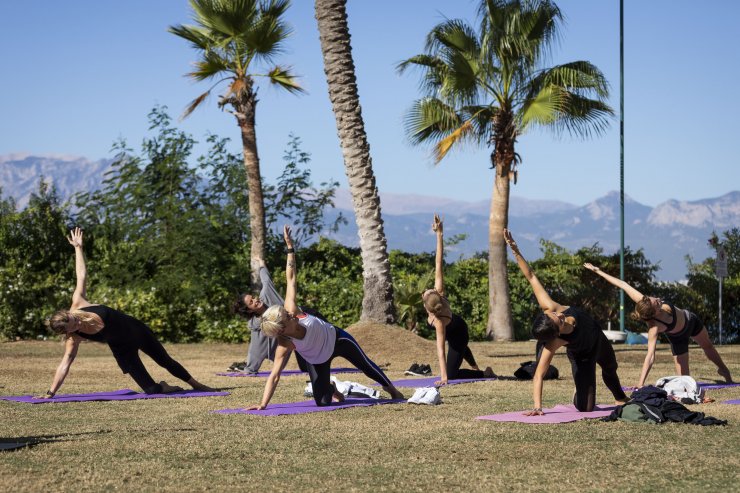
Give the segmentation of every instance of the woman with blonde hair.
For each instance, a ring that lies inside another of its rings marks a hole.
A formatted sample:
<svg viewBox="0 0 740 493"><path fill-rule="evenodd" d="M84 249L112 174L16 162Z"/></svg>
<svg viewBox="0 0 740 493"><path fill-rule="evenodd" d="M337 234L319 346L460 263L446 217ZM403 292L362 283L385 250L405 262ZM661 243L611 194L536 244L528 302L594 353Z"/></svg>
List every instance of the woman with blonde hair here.
<svg viewBox="0 0 740 493"><path fill-rule="evenodd" d="M438 215L434 213L432 229L436 236L435 277L435 287L425 291L422 295L423 304L428 316L427 323L436 333L436 349L440 370L440 380L434 383L438 386L447 384L448 380L457 379L492 378L496 376L490 366L482 372L478 367L475 359L468 345L469 341L469 330L465 321L460 317L452 312L445 295L443 267L443 222ZM473 369L460 369L464 359ZM448 343L447 354L445 354L445 342Z"/></svg>
<svg viewBox="0 0 740 493"><path fill-rule="evenodd" d="M176 377L188 383L196 390L210 391L212 389L198 382L176 361L169 355L148 326L135 318L103 305L90 304L86 298L86 283L87 273L83 250L83 234L80 228L74 228L68 240L75 250L75 257L77 284L73 294L71 310L62 310L54 314L48 321L49 328L56 333L64 336L65 354L57 369L51 386L44 397L52 398L62 385L77 354L80 343L84 340L107 343L124 374L129 374L147 394L166 393L182 390L180 387L168 385L164 380L156 384L144 366L139 356L139 350L150 356L154 361Z"/></svg>
<svg viewBox="0 0 740 493"><path fill-rule="evenodd" d="M311 381L313 396L317 406L325 406L331 404L333 398L338 401L343 401L343 395L339 393L330 378L331 361L336 357L343 357L369 377L377 382L395 399L403 399L402 395L383 372L364 352L356 341L350 334L322 319L301 311L296 303L296 273L295 252L289 226L284 226L284 235L287 251L286 278L287 282L284 306L275 305L270 307L262 314L261 331L267 337L276 338L278 343L273 368L266 382L261 403L247 408L251 410L265 409L269 403L279 382L281 374L293 350L302 356Z"/></svg>
<svg viewBox="0 0 740 493"><path fill-rule="evenodd" d="M670 344L677 375L690 375L688 347L691 338L701 347L708 359L718 367L718 374L728 382L732 382L732 378L729 370L709 338L709 334L703 323L695 313L677 307L656 297L646 296L627 283L602 271L599 267L586 263L584 267L600 276L613 285L623 290L636 304L635 311L630 315L633 320L645 322L648 327L648 339L647 352L637 387L643 387L654 362L656 345L659 333L664 333L668 339Z"/></svg>

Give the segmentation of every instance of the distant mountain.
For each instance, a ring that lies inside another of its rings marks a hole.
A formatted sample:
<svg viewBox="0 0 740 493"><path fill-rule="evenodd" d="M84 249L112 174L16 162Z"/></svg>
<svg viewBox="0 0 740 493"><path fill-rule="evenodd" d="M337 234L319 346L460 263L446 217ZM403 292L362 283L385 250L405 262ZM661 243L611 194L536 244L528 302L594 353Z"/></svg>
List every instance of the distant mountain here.
<svg viewBox="0 0 740 493"><path fill-rule="evenodd" d="M43 176L55 186L61 197L67 198L79 191L95 190L99 188L104 178L104 174L110 167L112 160L91 161L82 157L58 156L38 156L13 154L0 157L0 188L4 196L12 196L16 201L18 208L23 208L27 205L31 194L37 191L39 178Z"/></svg>
<svg viewBox="0 0 740 493"><path fill-rule="evenodd" d="M719 232L740 225L740 192L735 191L720 197L689 202L670 200L652 208L625 197L625 244L635 250L643 247L647 258L661 266L658 276L659 280L674 281L686 278L686 255L699 262L711 254L705 243L713 230ZM598 243L608 254L619 250L620 237L619 193L611 192L605 196L583 206L548 200L532 200L512 196L510 206L510 228L514 231L525 257L533 259L540 257L540 238L545 238L571 250ZM382 208L389 248L413 252L434 251L434 238L430 226L432 213L440 212L445 220L445 230L448 237L463 233L468 238L449 249L448 258L452 259L487 250L489 201L468 202L418 195L382 194ZM0 157L0 185L3 195L15 197L20 208L27 204L30 194L36 190L39 176L43 175L53 182L62 197L67 198L77 191L98 189L110 167L111 160L92 161L78 157L42 157L13 155ZM332 220L341 212L349 219L348 224L329 236L346 245L358 246L358 239L349 190L339 190L335 201L337 209L328 212L327 219Z"/></svg>

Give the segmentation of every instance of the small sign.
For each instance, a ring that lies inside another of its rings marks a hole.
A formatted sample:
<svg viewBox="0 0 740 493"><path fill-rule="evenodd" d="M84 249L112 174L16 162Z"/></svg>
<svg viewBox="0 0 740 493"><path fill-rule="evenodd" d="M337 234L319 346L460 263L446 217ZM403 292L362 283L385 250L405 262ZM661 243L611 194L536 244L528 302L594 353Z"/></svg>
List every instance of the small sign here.
<svg viewBox="0 0 740 493"><path fill-rule="evenodd" d="M715 270L717 277L728 277L727 256L723 246L719 245L717 249L716 268Z"/></svg>

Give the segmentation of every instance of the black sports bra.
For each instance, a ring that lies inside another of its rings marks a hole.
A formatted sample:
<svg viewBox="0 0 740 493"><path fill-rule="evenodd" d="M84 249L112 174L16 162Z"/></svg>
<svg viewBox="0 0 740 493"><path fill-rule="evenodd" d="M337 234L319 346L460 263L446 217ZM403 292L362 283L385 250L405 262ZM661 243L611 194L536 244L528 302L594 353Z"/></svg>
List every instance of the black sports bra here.
<svg viewBox="0 0 740 493"><path fill-rule="evenodd" d="M671 312L672 320L670 323L666 323L660 320L653 318L645 320L650 321L657 322L666 326L666 332L671 332L675 327L677 321L675 305L669 303L665 303L671 308Z"/></svg>

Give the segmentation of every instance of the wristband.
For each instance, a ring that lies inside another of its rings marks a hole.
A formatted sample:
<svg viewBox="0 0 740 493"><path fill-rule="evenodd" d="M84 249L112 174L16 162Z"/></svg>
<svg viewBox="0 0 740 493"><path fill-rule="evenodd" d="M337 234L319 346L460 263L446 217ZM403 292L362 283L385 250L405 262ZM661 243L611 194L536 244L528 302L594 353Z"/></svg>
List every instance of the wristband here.
<svg viewBox="0 0 740 493"><path fill-rule="evenodd" d="M287 251L288 254L295 253L295 251L293 247L289 247L288 246Z"/></svg>

